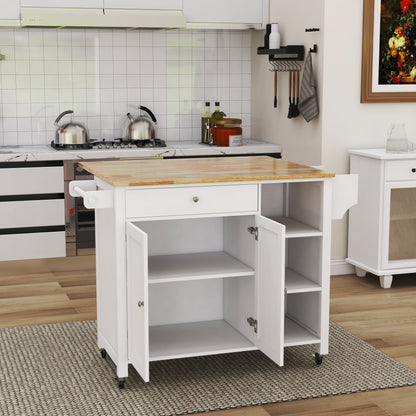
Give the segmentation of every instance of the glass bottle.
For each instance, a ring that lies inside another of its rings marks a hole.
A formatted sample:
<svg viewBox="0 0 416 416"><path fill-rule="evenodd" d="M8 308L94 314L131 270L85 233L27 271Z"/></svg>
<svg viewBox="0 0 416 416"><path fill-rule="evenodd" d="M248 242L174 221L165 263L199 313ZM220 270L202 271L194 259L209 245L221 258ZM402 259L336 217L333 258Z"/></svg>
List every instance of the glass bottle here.
<svg viewBox="0 0 416 416"><path fill-rule="evenodd" d="M201 117L201 143L203 143L207 144L208 142L209 120L211 116L210 103L210 102L205 102L205 110Z"/></svg>
<svg viewBox="0 0 416 416"><path fill-rule="evenodd" d="M215 102L215 111L212 113L211 118L215 120L219 120L223 119L226 115L224 112L220 111L220 102Z"/></svg>

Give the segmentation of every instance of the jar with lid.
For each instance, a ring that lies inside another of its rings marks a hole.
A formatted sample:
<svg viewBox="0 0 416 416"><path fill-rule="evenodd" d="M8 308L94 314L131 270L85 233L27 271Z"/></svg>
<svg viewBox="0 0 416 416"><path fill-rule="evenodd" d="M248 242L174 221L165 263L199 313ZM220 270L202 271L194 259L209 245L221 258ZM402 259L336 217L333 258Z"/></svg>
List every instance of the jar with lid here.
<svg viewBox="0 0 416 416"><path fill-rule="evenodd" d="M221 120L217 120L210 118L211 132L213 140L213 144L219 146L242 146L242 131L241 124L242 120L235 118L225 118Z"/></svg>

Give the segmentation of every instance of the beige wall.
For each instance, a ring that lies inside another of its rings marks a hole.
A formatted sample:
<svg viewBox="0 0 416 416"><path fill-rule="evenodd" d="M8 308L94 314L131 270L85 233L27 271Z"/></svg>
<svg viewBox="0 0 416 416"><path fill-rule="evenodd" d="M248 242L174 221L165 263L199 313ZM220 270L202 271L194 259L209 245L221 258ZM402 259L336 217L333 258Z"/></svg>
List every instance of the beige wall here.
<svg viewBox="0 0 416 416"><path fill-rule="evenodd" d="M322 116L322 162L326 169L340 173L345 173L349 171L349 162L348 149L355 148L385 147L388 126L393 122L405 122L409 140L416 141L416 103L390 103L360 104L363 1L326 0L325 5L325 25L324 38L325 46L323 100L322 105L324 109ZM344 259L347 255L347 219L333 221L332 259Z"/></svg>
<svg viewBox="0 0 416 416"><path fill-rule="evenodd" d="M317 119L308 124L300 118L296 120L289 120L284 116L287 109L287 74L281 75L279 80L281 109L277 110L273 109L273 77L267 70L267 57L253 55L252 86L252 98L253 136L282 145L284 158L310 164L322 164L325 169L339 173L349 173L349 162L348 149L359 148L384 147L388 128L391 122L405 122L409 140L416 141L416 103L394 103L360 104L361 75L362 23L363 0L306 0L291 2L284 0L271 0L270 9L271 20L280 22L283 44L304 43L307 49L314 43L318 44L319 52L314 58L314 68L319 87L321 115ZM331 259L342 260L347 257L347 214L343 220L333 221L332 246ZM320 27L319 35L305 34L304 28L313 26ZM253 47L262 43L262 33L253 34Z"/></svg>
<svg viewBox="0 0 416 416"><path fill-rule="evenodd" d="M321 148L322 118L320 117L308 123L300 116L295 119L287 119L289 102L288 79L288 73L278 73L278 109L273 108L274 95L273 90L273 73L268 70L269 66L267 56L256 54L257 47L264 44L264 31L253 33L252 80L252 137L275 143L281 144L284 158L292 161L314 165L321 165ZM305 52L316 43L319 48L320 53L313 55L313 63L319 90L319 101L322 102L322 69L323 57L322 32L324 8L324 0L299 0L295 2L283 0L270 0L270 21L279 23L279 31L281 35L281 45L305 45ZM321 32L305 32L305 28L316 27L321 28Z"/></svg>

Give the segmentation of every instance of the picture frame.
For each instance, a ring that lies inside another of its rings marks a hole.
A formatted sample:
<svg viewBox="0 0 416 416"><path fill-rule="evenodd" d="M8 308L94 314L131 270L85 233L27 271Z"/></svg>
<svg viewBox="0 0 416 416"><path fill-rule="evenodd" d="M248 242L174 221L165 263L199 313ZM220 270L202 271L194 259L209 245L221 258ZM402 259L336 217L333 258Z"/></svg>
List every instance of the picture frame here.
<svg viewBox="0 0 416 416"><path fill-rule="evenodd" d="M413 46L409 43L408 49L404 24L406 12L416 12L416 7L411 0L407 1L395 0L363 0L362 70L361 77L361 103L377 103L416 102L416 80L406 72L404 65L409 73L409 68L416 68L416 53L414 57L414 67L413 66L413 55L410 50ZM396 20L388 21L389 15L382 16L382 7L386 13L386 5L391 8L401 8L397 15L390 13ZM403 27L403 33L390 29L396 27L396 22ZM382 32L386 27L390 28L388 32ZM412 76L416 74L416 69L412 72ZM406 3L411 10L406 10Z"/></svg>

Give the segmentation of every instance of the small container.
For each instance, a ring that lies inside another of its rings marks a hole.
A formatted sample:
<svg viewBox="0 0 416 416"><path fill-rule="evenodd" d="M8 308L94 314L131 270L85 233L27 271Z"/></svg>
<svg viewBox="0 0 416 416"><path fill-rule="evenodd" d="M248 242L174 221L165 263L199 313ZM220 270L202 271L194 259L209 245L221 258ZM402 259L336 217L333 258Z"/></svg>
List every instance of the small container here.
<svg viewBox="0 0 416 416"><path fill-rule="evenodd" d="M242 146L242 130L241 125L242 119L236 119L226 118L221 120L217 120L211 119L211 132L213 140L213 144L219 146Z"/></svg>
<svg viewBox="0 0 416 416"><path fill-rule="evenodd" d="M278 23L272 23L271 26L271 32L269 38L269 49L280 49L280 34L278 30Z"/></svg>

